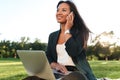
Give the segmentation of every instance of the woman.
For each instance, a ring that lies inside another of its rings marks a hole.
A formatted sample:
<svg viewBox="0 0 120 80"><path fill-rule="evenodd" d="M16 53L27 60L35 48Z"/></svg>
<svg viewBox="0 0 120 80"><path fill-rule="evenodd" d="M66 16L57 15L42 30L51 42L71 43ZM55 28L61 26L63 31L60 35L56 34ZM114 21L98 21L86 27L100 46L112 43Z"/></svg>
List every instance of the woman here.
<svg viewBox="0 0 120 80"><path fill-rule="evenodd" d="M54 32L49 35L48 47L47 48L46 54L51 67L51 68L59 71L65 74L67 74L68 70L65 66L75 66L78 70L79 72L84 74L88 79L89 80L96 80L96 79L89 65L89 64L86 59L86 54L87 43L90 31L86 26L79 13L74 3L70 1L60 1L57 6L56 18L58 23L60 23L60 30Z"/></svg>

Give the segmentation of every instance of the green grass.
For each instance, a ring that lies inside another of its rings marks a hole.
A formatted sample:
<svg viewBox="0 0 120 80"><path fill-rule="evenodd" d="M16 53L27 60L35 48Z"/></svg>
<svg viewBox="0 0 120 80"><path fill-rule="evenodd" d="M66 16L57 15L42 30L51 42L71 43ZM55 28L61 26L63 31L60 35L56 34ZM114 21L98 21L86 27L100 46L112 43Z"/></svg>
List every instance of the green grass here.
<svg viewBox="0 0 120 80"><path fill-rule="evenodd" d="M20 60L18 59L0 59L0 80L20 80L26 77L27 75L25 70ZM89 61L91 67L96 77L99 78L105 77L115 79L120 78L120 61Z"/></svg>
<svg viewBox="0 0 120 80"><path fill-rule="evenodd" d="M20 80L26 77L27 75L25 70L22 64L19 59L0 59L0 80Z"/></svg>
<svg viewBox="0 0 120 80"><path fill-rule="evenodd" d="M97 78L101 78L104 77L105 79L105 77L109 78L114 79L120 78L120 61L90 61L90 64L94 73Z"/></svg>

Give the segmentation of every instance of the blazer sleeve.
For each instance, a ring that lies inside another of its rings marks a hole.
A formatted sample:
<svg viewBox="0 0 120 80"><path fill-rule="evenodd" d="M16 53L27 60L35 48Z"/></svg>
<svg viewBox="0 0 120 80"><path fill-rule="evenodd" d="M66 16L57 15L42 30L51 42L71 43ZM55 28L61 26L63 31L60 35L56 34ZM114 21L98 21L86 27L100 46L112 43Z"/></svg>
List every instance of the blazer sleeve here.
<svg viewBox="0 0 120 80"><path fill-rule="evenodd" d="M71 38L67 40L65 44L66 48L65 48L68 53L72 58L76 57L80 55L85 55L83 54L84 52L84 48L83 50L82 42L80 38L81 37L77 37L76 39L72 37Z"/></svg>
<svg viewBox="0 0 120 80"><path fill-rule="evenodd" d="M50 64L52 62L57 62L57 58L56 47L57 37L56 37L58 34L58 32L53 32L55 33L52 33L49 35L48 44L46 52L46 55Z"/></svg>
<svg viewBox="0 0 120 80"><path fill-rule="evenodd" d="M50 63L53 61L52 56L51 52L52 53L51 49L52 51L51 46L51 35L49 35L48 42L47 50L46 51L46 55L49 62Z"/></svg>

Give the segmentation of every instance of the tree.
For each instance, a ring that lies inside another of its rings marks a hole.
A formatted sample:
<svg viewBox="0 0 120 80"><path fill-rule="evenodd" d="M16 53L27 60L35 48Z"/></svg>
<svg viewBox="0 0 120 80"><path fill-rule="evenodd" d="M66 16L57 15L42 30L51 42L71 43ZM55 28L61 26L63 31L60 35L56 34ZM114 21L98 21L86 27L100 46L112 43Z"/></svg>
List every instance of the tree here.
<svg viewBox="0 0 120 80"><path fill-rule="evenodd" d="M21 49L25 49L25 46L30 39L29 37L25 38L27 37L21 37L21 40L20 45Z"/></svg>
<svg viewBox="0 0 120 80"><path fill-rule="evenodd" d="M104 32L96 36L94 40L92 42L96 45L94 46L95 48L94 49L97 56L100 57L104 57L106 61L107 59L108 61L108 57L112 54L110 54L110 47L113 46L114 46L115 42L113 41L114 35L113 31L109 31L111 32Z"/></svg>

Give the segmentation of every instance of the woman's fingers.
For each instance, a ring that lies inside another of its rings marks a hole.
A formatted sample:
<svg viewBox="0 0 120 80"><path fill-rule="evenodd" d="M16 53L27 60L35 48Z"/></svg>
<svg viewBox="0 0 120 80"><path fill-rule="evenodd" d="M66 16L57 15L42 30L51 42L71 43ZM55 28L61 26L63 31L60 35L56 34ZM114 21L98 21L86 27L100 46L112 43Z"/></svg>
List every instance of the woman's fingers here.
<svg viewBox="0 0 120 80"><path fill-rule="evenodd" d="M61 65L60 66L60 71L65 74L65 73L69 72L68 71L65 66Z"/></svg>
<svg viewBox="0 0 120 80"><path fill-rule="evenodd" d="M68 72L65 66L61 64L53 62L52 64L51 62L51 66L53 69L57 69L56 70L61 72L65 74Z"/></svg>
<svg viewBox="0 0 120 80"><path fill-rule="evenodd" d="M67 17L66 27L66 31L67 29L71 29L72 25L73 27L74 15L72 11Z"/></svg>
<svg viewBox="0 0 120 80"><path fill-rule="evenodd" d="M75 13L71 12L71 20L72 24L74 20L74 14Z"/></svg>

